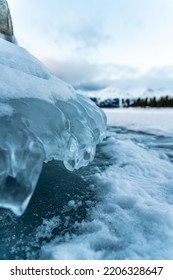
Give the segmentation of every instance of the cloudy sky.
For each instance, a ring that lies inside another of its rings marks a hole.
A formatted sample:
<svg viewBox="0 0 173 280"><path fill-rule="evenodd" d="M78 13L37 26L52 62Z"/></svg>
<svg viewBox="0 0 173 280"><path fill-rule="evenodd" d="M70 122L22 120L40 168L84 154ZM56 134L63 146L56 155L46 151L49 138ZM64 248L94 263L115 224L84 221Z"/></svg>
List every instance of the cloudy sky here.
<svg viewBox="0 0 173 280"><path fill-rule="evenodd" d="M66 81L74 85L79 90L95 90L103 88L110 85L124 89L138 88L143 87L173 87L173 0L8 0L12 15L15 34L20 45L26 48L33 54L45 63L53 72Z"/></svg>

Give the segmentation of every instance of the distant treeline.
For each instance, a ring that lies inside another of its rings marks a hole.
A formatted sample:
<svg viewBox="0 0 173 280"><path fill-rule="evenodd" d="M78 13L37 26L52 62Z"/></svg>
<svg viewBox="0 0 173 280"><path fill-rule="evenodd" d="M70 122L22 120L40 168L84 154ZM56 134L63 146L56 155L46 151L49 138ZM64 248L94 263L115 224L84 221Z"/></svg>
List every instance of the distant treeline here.
<svg viewBox="0 0 173 280"><path fill-rule="evenodd" d="M171 98L168 96L165 97L161 97L160 99L156 99L156 97L150 98L141 99L141 98L136 99L133 103L128 106L135 107L173 107L173 98Z"/></svg>
<svg viewBox="0 0 173 280"><path fill-rule="evenodd" d="M173 107L173 98L172 98L168 96L164 97L159 98L161 99L156 99L156 97L151 98L147 98L129 99L121 99L117 98L111 99L107 99L103 101L99 101L99 99L95 98L91 98L91 100L95 102L99 107L108 108L110 108L115 107L113 108L122 107L162 107Z"/></svg>

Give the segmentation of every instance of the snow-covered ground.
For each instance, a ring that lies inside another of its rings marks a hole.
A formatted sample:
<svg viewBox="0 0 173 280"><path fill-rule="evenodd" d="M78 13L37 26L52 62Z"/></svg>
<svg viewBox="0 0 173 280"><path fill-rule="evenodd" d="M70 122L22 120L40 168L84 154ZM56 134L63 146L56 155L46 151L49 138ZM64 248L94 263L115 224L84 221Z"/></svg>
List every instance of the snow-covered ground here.
<svg viewBox="0 0 173 280"><path fill-rule="evenodd" d="M77 234L69 235L59 238L55 238L53 241L42 248L42 253L48 255L52 258L57 259L173 259L173 160L173 137L170 133L173 131L173 125L171 121L173 113L171 110L139 110L105 110L107 114L109 127L107 138L100 146L97 152L96 158L88 175L85 177L93 183L89 186L95 194L95 205L88 210L88 215L87 219L76 225L77 229ZM159 134L152 133L152 129L159 132ZM170 135L165 135L166 131Z"/></svg>

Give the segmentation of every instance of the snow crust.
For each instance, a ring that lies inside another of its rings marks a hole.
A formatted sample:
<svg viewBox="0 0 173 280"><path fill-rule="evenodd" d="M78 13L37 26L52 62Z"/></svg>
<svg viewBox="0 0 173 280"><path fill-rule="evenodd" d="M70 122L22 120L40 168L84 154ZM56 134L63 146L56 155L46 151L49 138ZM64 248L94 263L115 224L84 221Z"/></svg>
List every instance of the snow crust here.
<svg viewBox="0 0 173 280"><path fill-rule="evenodd" d="M53 159L63 161L66 168L70 170L77 169L88 164L94 157L96 144L103 140L106 128L106 118L104 113L92 102L83 96L77 94L71 86L63 82L53 75L35 58L24 49L19 47L0 38L0 206L11 209L15 214L20 215L24 212L33 193L42 168L42 164Z"/></svg>

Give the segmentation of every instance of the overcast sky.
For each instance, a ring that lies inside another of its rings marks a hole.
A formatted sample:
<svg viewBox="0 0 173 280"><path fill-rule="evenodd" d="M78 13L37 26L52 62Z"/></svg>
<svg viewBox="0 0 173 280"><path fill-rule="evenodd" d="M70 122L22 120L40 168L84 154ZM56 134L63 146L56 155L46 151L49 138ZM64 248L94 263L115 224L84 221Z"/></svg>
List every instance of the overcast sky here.
<svg viewBox="0 0 173 280"><path fill-rule="evenodd" d="M48 67L63 79L71 83L80 89L98 89L107 86L112 85L123 88L128 88L137 86L141 87L145 86L156 87L166 86L173 87L172 79L173 75L173 0L8 0L12 15L15 34L20 45L26 48L33 54L49 66Z"/></svg>

